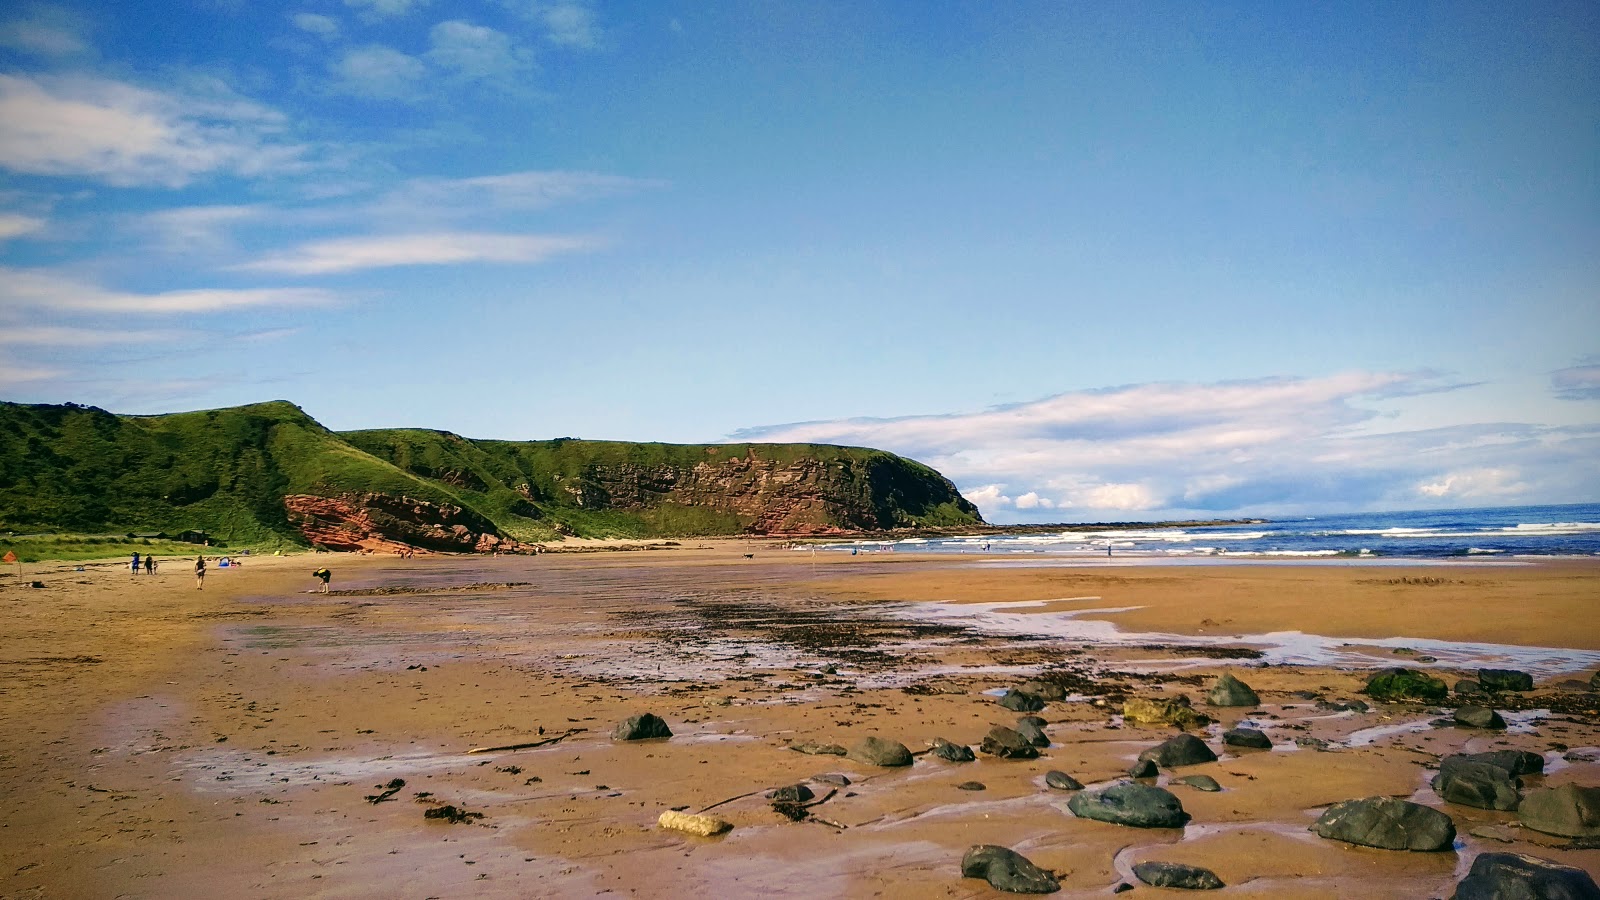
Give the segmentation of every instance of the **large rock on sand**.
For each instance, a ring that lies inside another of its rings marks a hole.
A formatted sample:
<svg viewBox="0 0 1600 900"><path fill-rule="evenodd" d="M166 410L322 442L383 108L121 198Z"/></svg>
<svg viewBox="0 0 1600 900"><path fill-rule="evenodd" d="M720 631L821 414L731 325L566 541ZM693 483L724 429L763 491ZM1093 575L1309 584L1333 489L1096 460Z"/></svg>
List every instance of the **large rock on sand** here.
<svg viewBox="0 0 1600 900"><path fill-rule="evenodd" d="M1376 700L1437 702L1445 699L1449 692L1444 681L1416 670L1403 668L1390 668L1374 673L1362 691Z"/></svg>
<svg viewBox="0 0 1600 900"><path fill-rule="evenodd" d="M1224 673L1218 680L1207 696L1207 704L1217 707L1254 707L1260 704L1259 696L1247 685L1229 673Z"/></svg>
<svg viewBox="0 0 1600 900"><path fill-rule="evenodd" d="M715 816L677 812L669 810L662 813L658 819L658 827L708 837L726 832L733 827L730 823Z"/></svg>
<svg viewBox="0 0 1600 900"><path fill-rule="evenodd" d="M1517 692L1533 690L1534 685L1532 676L1528 673L1517 670L1503 669L1479 669L1477 680L1484 691L1491 693L1505 691Z"/></svg>
<svg viewBox="0 0 1600 900"><path fill-rule="evenodd" d="M1190 818L1177 797L1163 788L1135 783L1120 783L1098 791L1077 793L1068 802L1068 809L1078 817L1141 828L1165 828L1182 827Z"/></svg>
<svg viewBox="0 0 1600 900"><path fill-rule="evenodd" d="M933 756L955 763L970 762L974 761L976 757L972 749L965 745L959 745L942 738L937 738L930 751Z"/></svg>
<svg viewBox="0 0 1600 900"><path fill-rule="evenodd" d="M1138 759L1151 761L1164 768L1197 764L1216 761L1218 757L1201 739L1189 734L1180 734L1140 753Z"/></svg>
<svg viewBox="0 0 1600 900"><path fill-rule="evenodd" d="M613 740L624 741L670 738L672 733L666 722L659 717L649 713L629 717L613 729L612 736Z"/></svg>
<svg viewBox="0 0 1600 900"><path fill-rule="evenodd" d="M1524 826L1548 834L1577 838L1600 837L1600 788L1567 784L1559 787L1528 791L1519 808L1519 818Z"/></svg>
<svg viewBox="0 0 1600 900"><path fill-rule="evenodd" d="M1048 723L1039 716L1025 716L1018 719L1015 730L1034 746L1039 747L1048 747L1051 743L1050 739L1043 729Z"/></svg>
<svg viewBox="0 0 1600 900"><path fill-rule="evenodd" d="M1452 820L1441 812L1412 802L1388 797L1373 797L1344 801L1334 804L1309 828L1321 837L1359 845L1391 850L1434 851L1449 849L1453 844L1456 832Z"/></svg>
<svg viewBox="0 0 1600 900"><path fill-rule="evenodd" d="M993 726L983 739L979 749L984 753L1007 759L1036 759L1039 755L1038 750L1020 733L1004 726Z"/></svg>
<svg viewBox="0 0 1600 900"><path fill-rule="evenodd" d="M1448 802L1484 809L1499 810L1515 810L1521 800L1519 780L1505 769L1487 763L1474 761L1464 756L1451 756L1442 760L1439 772L1432 780L1432 787L1440 797Z"/></svg>
<svg viewBox="0 0 1600 900"><path fill-rule="evenodd" d="M1153 700L1141 698L1133 698L1124 702L1123 713L1125 721L1130 724L1163 724L1174 725L1184 730L1203 727L1211 722L1210 718L1193 710L1187 696L1181 696L1168 700Z"/></svg>
<svg viewBox="0 0 1600 900"><path fill-rule="evenodd" d="M1468 875L1458 884L1452 900L1600 900L1600 888L1590 874L1581 869L1537 857L1505 852L1482 853L1475 859Z"/></svg>
<svg viewBox="0 0 1600 900"><path fill-rule="evenodd" d="M1502 717L1493 709L1474 705L1466 705L1457 708L1453 716L1454 722L1463 726L1493 730L1503 730L1507 727Z"/></svg>
<svg viewBox="0 0 1600 900"><path fill-rule="evenodd" d="M1135 876L1141 881L1152 886L1188 890L1209 890L1222 888L1226 886L1215 873L1205 868L1175 863L1148 861L1133 865L1132 870Z"/></svg>
<svg viewBox="0 0 1600 900"><path fill-rule="evenodd" d="M1544 757L1538 754L1526 751L1508 750L1499 750L1460 755L1467 760L1493 765L1505 770L1510 775L1516 776L1531 774L1541 774L1544 769Z"/></svg>
<svg viewBox="0 0 1600 900"><path fill-rule="evenodd" d="M1034 712L1044 709L1045 701L1038 696L1015 688L1010 688L997 701L1002 707L1019 712Z"/></svg>
<svg viewBox="0 0 1600 900"><path fill-rule="evenodd" d="M985 879L994 889L1006 892L1040 894L1057 892L1061 887L1052 874L1041 869L1021 855L1007 848L993 845L977 845L969 849L962 859L961 868L964 877Z"/></svg>
<svg viewBox="0 0 1600 900"><path fill-rule="evenodd" d="M899 742L873 736L869 736L858 742L850 748L846 755L849 759L866 764L883 767L900 767L912 765L913 758L908 748Z"/></svg>
<svg viewBox="0 0 1600 900"><path fill-rule="evenodd" d="M1257 729L1249 728L1236 728L1224 732L1222 738L1225 745L1235 747L1242 747L1256 749L1271 749L1272 745L1269 737L1263 732Z"/></svg>

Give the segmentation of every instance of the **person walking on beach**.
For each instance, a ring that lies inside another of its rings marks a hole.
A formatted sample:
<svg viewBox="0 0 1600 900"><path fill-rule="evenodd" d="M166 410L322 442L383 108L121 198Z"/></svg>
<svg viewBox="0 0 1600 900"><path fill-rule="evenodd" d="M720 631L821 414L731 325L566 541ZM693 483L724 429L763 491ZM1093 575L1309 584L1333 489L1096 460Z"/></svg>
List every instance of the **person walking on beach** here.
<svg viewBox="0 0 1600 900"><path fill-rule="evenodd" d="M321 580L319 591L325 593L328 591L331 577L331 571L325 567L321 567L313 572L313 576Z"/></svg>
<svg viewBox="0 0 1600 900"><path fill-rule="evenodd" d="M144 567L146 575L154 575L156 570L156 558L152 555L146 555L144 561Z"/></svg>
<svg viewBox="0 0 1600 900"><path fill-rule="evenodd" d="M206 574L206 564L203 554L197 557L195 565L195 572L198 590L203 590L204 579Z"/></svg>
<svg viewBox="0 0 1600 900"><path fill-rule="evenodd" d="M132 553L131 569L132 575L136 575L140 574L141 564L141 558L139 553L136 551Z"/></svg>

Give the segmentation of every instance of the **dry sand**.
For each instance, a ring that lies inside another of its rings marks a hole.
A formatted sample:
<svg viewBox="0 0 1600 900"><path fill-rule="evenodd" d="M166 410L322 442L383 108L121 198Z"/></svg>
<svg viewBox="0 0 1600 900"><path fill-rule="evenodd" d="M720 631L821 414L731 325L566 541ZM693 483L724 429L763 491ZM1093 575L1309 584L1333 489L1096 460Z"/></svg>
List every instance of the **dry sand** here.
<svg viewBox="0 0 1600 900"><path fill-rule="evenodd" d="M1589 563L1461 567L1305 566L1007 568L966 559L808 554L757 542L689 542L671 549L494 559L295 556L212 570L205 591L195 591L189 564L170 559L153 579L111 566L39 566L0 581L0 895L7 897L585 897L607 892L639 896L1000 897L958 869L969 845L1006 844L1061 875L1064 896L1104 896L1131 877L1132 864L1151 859L1210 866L1236 894L1264 897L1445 897L1479 851L1517 850L1600 871L1600 851L1518 827L1516 815L1441 803L1428 787L1428 765L1452 751L1515 748L1546 754L1547 774L1529 784L1600 784L1600 697L1549 687L1600 665L1600 566ZM1184 829L1141 830L1076 819L1042 776L1057 768L1090 785L1120 778L1139 751L1175 732L1120 725L1119 697L1201 697L1220 672L1232 671L1262 693L1262 708L1207 710L1222 720L1207 736L1247 719L1274 737L1275 751L1237 751L1179 773L1215 776L1222 793L1172 786L1194 820ZM950 764L929 756L894 770L790 751L789 742L849 743L876 734L922 751L937 736L976 746L990 725L1016 721L990 694L1048 667L1070 667L1094 696L1044 709L1053 743L1039 760ZM1371 713L1327 713L1293 691L1351 700L1372 668L1399 663L1428 666L1452 682L1483 664L1529 669L1541 682L1504 734L1434 725L1438 709L1377 703ZM1461 834L1456 851L1413 855L1320 840L1305 829L1328 803L1375 794L1407 797L1448 811ZM776 814L759 792L828 772L852 779L800 823ZM714 809L734 830L709 839L656 828L664 810L694 811L752 792ZM612 725L645 710L663 716L676 734L667 741L614 744ZM423 818L444 803L484 816L458 825ZM572 732L560 741L525 750L469 755L472 748L532 742ZM319 564L334 569L333 595L309 594ZM1218 646L1261 650L1265 658L1217 659ZM367 803L395 778L406 782L387 802ZM1294 745L1297 737L1330 741L1327 752Z"/></svg>

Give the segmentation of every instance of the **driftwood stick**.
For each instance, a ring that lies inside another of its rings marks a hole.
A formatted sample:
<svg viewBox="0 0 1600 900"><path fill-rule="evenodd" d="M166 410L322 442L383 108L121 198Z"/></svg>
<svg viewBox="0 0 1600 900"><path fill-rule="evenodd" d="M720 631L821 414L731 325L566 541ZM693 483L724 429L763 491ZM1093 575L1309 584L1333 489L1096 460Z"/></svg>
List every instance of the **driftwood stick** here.
<svg viewBox="0 0 1600 900"><path fill-rule="evenodd" d="M556 743L571 735L585 731L583 728L575 728L553 737L537 741L510 745L474 748L467 751L468 754L477 754L495 752L503 752L529 749Z"/></svg>
<svg viewBox="0 0 1600 900"><path fill-rule="evenodd" d="M838 788L832 788L822 797L814 801L800 805L802 808L807 809L823 804L836 795L838 792Z"/></svg>
<svg viewBox="0 0 1600 900"><path fill-rule="evenodd" d="M816 816L810 816L809 820L841 830L846 830L849 826Z"/></svg>
<svg viewBox="0 0 1600 900"><path fill-rule="evenodd" d="M710 810L734 801L758 794L771 789L767 787L763 787L722 800L700 809L697 814L702 814Z"/></svg>

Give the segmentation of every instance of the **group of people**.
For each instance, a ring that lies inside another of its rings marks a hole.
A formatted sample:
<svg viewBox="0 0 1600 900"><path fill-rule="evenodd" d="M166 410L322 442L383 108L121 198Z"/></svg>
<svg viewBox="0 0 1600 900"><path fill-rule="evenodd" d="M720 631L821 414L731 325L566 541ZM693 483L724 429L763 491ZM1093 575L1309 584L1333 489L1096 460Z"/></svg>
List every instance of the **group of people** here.
<svg viewBox="0 0 1600 900"><path fill-rule="evenodd" d="M131 568L131 572L134 576L140 574L141 570L148 575L154 575L157 569L156 557L152 554L146 554L141 563L141 554L137 552L132 553Z"/></svg>
<svg viewBox="0 0 1600 900"><path fill-rule="evenodd" d="M142 571L148 575L155 575L157 568L155 555L133 552L130 566L132 574L137 575ZM207 567L206 557L202 554L196 557L194 568L197 590L203 590ZM320 580L320 592L328 592L332 572L324 566L312 572L312 575ZM239 561L222 556L219 564L224 567L239 565Z"/></svg>

